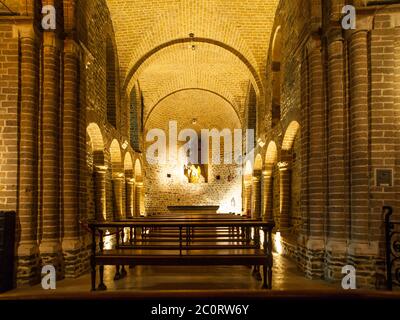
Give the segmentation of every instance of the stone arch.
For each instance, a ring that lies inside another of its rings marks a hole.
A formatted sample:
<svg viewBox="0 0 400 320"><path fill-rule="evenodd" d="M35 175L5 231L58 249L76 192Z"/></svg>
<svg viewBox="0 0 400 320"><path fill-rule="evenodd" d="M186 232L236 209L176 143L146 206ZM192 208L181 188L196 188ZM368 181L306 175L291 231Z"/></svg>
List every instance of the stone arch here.
<svg viewBox="0 0 400 320"><path fill-rule="evenodd" d="M278 164L279 170L280 197L280 228L284 230L293 226L293 197L294 186L298 184L294 182L293 178L297 179L299 174L297 173L293 176L293 163L295 159L293 149L297 137L300 129L300 124L296 121L292 121L288 126L286 130L282 144L281 158Z"/></svg>
<svg viewBox="0 0 400 320"><path fill-rule="evenodd" d="M106 220L106 172L107 168L104 157L104 149L105 149L103 136L100 128L96 123L92 122L87 126L87 153L88 171L86 184L87 188L87 214L89 219Z"/></svg>
<svg viewBox="0 0 400 320"><path fill-rule="evenodd" d="M135 162L134 170L135 184L136 188L135 189L135 215L138 216L145 215L145 198L144 183L144 179L143 166L141 161L138 157Z"/></svg>
<svg viewBox="0 0 400 320"><path fill-rule="evenodd" d="M252 195L252 187L253 165L250 160L247 160L244 166L243 171L243 195L242 200L243 198L243 210L245 215L250 216L251 216L251 209L252 201L251 203Z"/></svg>
<svg viewBox="0 0 400 320"><path fill-rule="evenodd" d="M268 145L265 157L265 169L269 169L274 165L276 164L278 157L278 149L276 143L273 141L271 141Z"/></svg>
<svg viewBox="0 0 400 320"><path fill-rule="evenodd" d="M135 162L134 171L134 176L136 181L139 182L143 182L143 168L141 160L138 157Z"/></svg>
<svg viewBox="0 0 400 320"><path fill-rule="evenodd" d="M105 165L104 158L104 142L103 135L101 131L99 126L95 123L91 122L87 127L87 131L86 129L88 139L87 144L88 142L88 147L90 148L90 152L93 158L93 165L98 166L103 166Z"/></svg>
<svg viewBox="0 0 400 320"><path fill-rule="evenodd" d="M132 155L129 151L125 153L124 162L125 184L124 195L125 193L125 213L127 217L133 217L135 208L134 203L135 198L134 175L134 164Z"/></svg>
<svg viewBox="0 0 400 320"><path fill-rule="evenodd" d="M127 152L126 153L124 159L124 168L125 176L128 177L133 178L134 176L134 164L132 155L129 151Z"/></svg>
<svg viewBox="0 0 400 320"><path fill-rule="evenodd" d="M261 218L261 179L263 164L263 160L261 154L257 154L257 155L254 162L253 174L251 186L252 189L251 194L251 199L252 205L251 214L252 218L257 219Z"/></svg>
<svg viewBox="0 0 400 320"><path fill-rule="evenodd" d="M286 130L282 144L282 150L285 151L289 151L292 149L295 139L300 128L300 124L296 121L292 121Z"/></svg>
<svg viewBox="0 0 400 320"><path fill-rule="evenodd" d="M244 177L245 179L252 176L253 170L253 165L252 165L250 160L247 160L244 167Z"/></svg>
<svg viewBox="0 0 400 320"><path fill-rule="evenodd" d="M112 171L113 175L120 174L123 172L122 157L121 146L117 139L114 139L111 143L109 148L110 152L110 158L112 167Z"/></svg>
<svg viewBox="0 0 400 320"><path fill-rule="evenodd" d="M256 159L255 157L254 168L253 173L255 173L257 171L261 171L263 167L263 162L261 154L257 154Z"/></svg>
<svg viewBox="0 0 400 320"><path fill-rule="evenodd" d="M282 72L281 68L282 50L282 37L281 26L278 26L275 31L272 43L272 53L271 55L272 59L271 63L272 79L272 104L271 108L272 120L272 125L273 127L280 122L281 114L281 86Z"/></svg>
<svg viewBox="0 0 400 320"><path fill-rule="evenodd" d="M113 139L110 145L109 152L110 150L110 157L112 180L112 193L113 203L112 214L115 219L119 220L123 218L124 214L124 184L125 184L124 177L124 163L122 159L122 151L120 143L117 139Z"/></svg>
<svg viewBox="0 0 400 320"><path fill-rule="evenodd" d="M274 190L276 170L276 165L278 158L278 147L274 141L270 141L270 143L268 144L265 156L265 163L263 175L263 204L262 213L265 220L274 220L274 198L277 194ZM279 190L276 191L279 192Z"/></svg>

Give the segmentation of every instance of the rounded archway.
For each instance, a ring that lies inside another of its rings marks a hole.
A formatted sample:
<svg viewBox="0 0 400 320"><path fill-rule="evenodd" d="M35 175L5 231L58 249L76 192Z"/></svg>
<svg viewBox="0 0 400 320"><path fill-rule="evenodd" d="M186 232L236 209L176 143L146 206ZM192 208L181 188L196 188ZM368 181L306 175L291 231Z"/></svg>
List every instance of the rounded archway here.
<svg viewBox="0 0 400 320"><path fill-rule="evenodd" d="M134 168L135 184L135 216L141 216L146 214L145 205L145 199L144 178L143 169L142 164L140 159L136 159Z"/></svg>
<svg viewBox="0 0 400 320"><path fill-rule="evenodd" d="M284 138L282 144L282 149L283 151L287 151L291 150L294 143L296 137L300 128L300 124L296 121L292 121L289 125L284 136Z"/></svg>
<svg viewBox="0 0 400 320"><path fill-rule="evenodd" d="M279 193L279 185L276 183L280 181L275 178L280 175L277 174L277 170L276 166L278 157L278 149L276 143L272 140L268 145L267 150L265 156L265 163L263 175L263 213L264 219L269 220L275 220L275 216L274 212L276 207L274 204L279 202L275 198Z"/></svg>
<svg viewBox="0 0 400 320"><path fill-rule="evenodd" d="M113 175L121 175L123 172L122 153L120 144L117 139L114 139L111 144L110 147L110 155L111 167Z"/></svg>
<svg viewBox="0 0 400 320"><path fill-rule="evenodd" d="M91 123L87 126L86 133L86 152L87 174L86 178L87 198L86 207L88 219L105 220L106 218L106 173L107 167L105 162L104 151L105 146L102 133L100 127L95 123Z"/></svg>
<svg viewBox="0 0 400 320"><path fill-rule="evenodd" d="M278 26L275 31L272 44L272 59L271 63L272 79L272 103L271 107L272 121L272 127L276 126L280 122L281 114L281 90L282 72L281 68L282 50L282 39L281 26Z"/></svg>
<svg viewBox="0 0 400 320"><path fill-rule="evenodd" d="M266 169L268 169L275 164L276 164L278 157L278 149L275 142L273 141L271 141L268 145L265 157L265 165Z"/></svg>
<svg viewBox="0 0 400 320"><path fill-rule="evenodd" d="M299 160L297 158L297 154L300 150L300 137L299 133L300 129L300 124L296 121L292 121L287 128L282 144L281 160L278 164L279 168L280 192L280 229L292 229L292 233L296 233L300 227L299 226L301 222L300 203L300 193L301 183L300 179L301 175L301 168Z"/></svg>

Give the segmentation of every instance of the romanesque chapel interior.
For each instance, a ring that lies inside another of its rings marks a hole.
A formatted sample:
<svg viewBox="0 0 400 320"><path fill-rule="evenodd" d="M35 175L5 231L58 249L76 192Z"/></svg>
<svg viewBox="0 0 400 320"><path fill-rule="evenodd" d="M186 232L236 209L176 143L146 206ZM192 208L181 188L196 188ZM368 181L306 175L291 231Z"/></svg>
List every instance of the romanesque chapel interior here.
<svg viewBox="0 0 400 320"><path fill-rule="evenodd" d="M225 288L283 289L292 286L342 289L343 267L354 268L356 288L380 291L397 286L400 279L400 242L396 220L400 215L400 1L341 0L1 0L0 5L0 213L0 286L15 296L41 286L44 266L54 266L58 288L68 280L84 291L94 291L156 288L160 290L176 288L162 283L178 270L179 289L206 289L206 285ZM230 282L224 272L237 276Z"/></svg>

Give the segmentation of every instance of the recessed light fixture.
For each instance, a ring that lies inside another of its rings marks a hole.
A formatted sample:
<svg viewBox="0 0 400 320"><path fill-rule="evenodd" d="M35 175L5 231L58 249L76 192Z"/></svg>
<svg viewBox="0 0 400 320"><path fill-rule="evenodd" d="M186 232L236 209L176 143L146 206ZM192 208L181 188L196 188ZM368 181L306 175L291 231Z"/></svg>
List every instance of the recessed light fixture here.
<svg viewBox="0 0 400 320"><path fill-rule="evenodd" d="M196 45L194 43L194 37L195 37L194 33L190 33L189 36L191 39L190 43L190 47L194 52L196 49Z"/></svg>
<svg viewBox="0 0 400 320"><path fill-rule="evenodd" d="M193 126L194 125L197 124L198 120L197 118L193 118L192 121Z"/></svg>

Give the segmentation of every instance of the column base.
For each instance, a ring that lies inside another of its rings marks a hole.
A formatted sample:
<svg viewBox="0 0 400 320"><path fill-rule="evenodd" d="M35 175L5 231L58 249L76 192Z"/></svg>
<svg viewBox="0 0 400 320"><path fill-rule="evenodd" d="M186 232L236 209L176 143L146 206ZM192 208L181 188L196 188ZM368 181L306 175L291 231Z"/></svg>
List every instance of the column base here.
<svg viewBox="0 0 400 320"><path fill-rule="evenodd" d="M307 239L303 237L298 245L298 249L299 259L298 257L299 266L304 272L306 277L310 279L322 279L324 276L324 263L325 247L325 243L323 239L319 238L313 238L311 237Z"/></svg>
<svg viewBox="0 0 400 320"><path fill-rule="evenodd" d="M63 250L64 270L64 274L65 278L76 278L84 274L89 271L90 267L90 251L91 247L90 243L87 243L86 239L64 239L62 244Z"/></svg>
<svg viewBox="0 0 400 320"><path fill-rule="evenodd" d="M377 289L385 287L385 277L384 272L385 268L384 259L379 256L379 244L377 241L368 243L367 242L353 241L349 243L348 249L347 264L356 267L356 284L357 288L362 288Z"/></svg>
<svg viewBox="0 0 400 320"><path fill-rule="evenodd" d="M324 279L332 281L339 281L343 278L342 269L347 264L346 259L347 261L347 249L348 245L347 241L341 240L335 240L333 239L328 241L326 246L325 261L325 266Z"/></svg>
<svg viewBox="0 0 400 320"><path fill-rule="evenodd" d="M20 244L17 251L16 278L16 283L17 287L31 286L40 283L41 277L40 259L39 254L39 249L37 244Z"/></svg>
<svg viewBox="0 0 400 320"><path fill-rule="evenodd" d="M64 267L62 251L61 244L58 242L52 241L48 241L44 240L40 245L40 253L41 267L47 265L51 265L55 267L57 274L57 280L60 280L64 278Z"/></svg>

